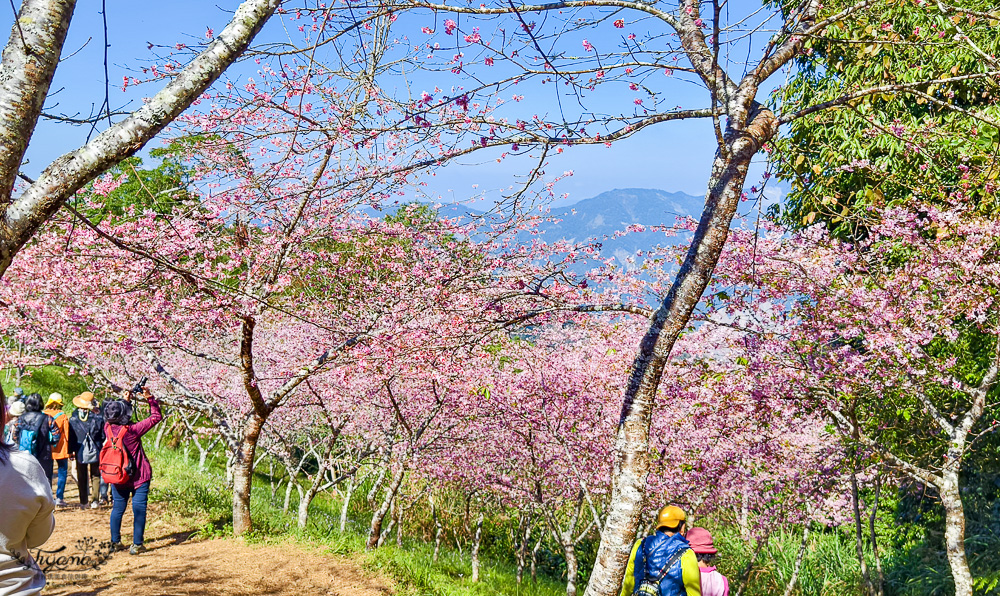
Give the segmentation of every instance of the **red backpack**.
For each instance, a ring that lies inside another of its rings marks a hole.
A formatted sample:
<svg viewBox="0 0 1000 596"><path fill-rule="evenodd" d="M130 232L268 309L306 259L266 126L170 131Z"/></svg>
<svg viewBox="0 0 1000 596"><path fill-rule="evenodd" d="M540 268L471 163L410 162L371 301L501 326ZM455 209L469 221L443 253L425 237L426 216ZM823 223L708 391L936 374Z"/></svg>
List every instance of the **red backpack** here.
<svg viewBox="0 0 1000 596"><path fill-rule="evenodd" d="M134 467L129 456L122 443L122 439L128 427L123 425L116 436L110 433L110 425L105 426L106 441L100 453L99 466L102 480L108 484L124 484L130 481L134 471Z"/></svg>

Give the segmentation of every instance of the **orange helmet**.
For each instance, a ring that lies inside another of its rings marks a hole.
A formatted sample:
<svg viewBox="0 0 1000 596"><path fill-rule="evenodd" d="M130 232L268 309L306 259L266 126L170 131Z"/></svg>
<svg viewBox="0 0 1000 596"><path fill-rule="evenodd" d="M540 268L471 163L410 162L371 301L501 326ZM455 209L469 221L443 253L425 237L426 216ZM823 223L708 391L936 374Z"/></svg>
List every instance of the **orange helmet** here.
<svg viewBox="0 0 1000 596"><path fill-rule="evenodd" d="M686 522L686 514L680 507L669 505L662 508L657 515L656 528L658 529L663 527L672 528L678 527L682 523Z"/></svg>

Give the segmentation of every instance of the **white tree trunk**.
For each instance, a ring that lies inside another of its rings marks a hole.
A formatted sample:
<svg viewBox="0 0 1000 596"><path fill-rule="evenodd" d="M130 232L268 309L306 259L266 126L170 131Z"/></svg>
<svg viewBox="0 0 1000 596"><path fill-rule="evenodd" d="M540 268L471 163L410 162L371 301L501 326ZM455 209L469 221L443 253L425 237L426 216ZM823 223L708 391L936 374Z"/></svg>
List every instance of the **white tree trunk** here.
<svg viewBox="0 0 1000 596"><path fill-rule="evenodd" d="M472 571L471 580L474 584L479 581L480 569L480 562L479 553L482 537L482 529L484 521L484 514L481 510L477 517L471 552L471 563Z"/></svg>
<svg viewBox="0 0 1000 596"><path fill-rule="evenodd" d="M577 596L577 590L576 581L579 568L578 565L578 560L575 553L575 544L570 540L563 543L564 556L566 561L567 569L567 573L566 596Z"/></svg>
<svg viewBox="0 0 1000 596"><path fill-rule="evenodd" d="M968 564L965 547L965 523L964 506L959 489L959 475L957 467L946 469L942 474L943 482L939 489L941 500L945 510L945 542L948 560L955 583L955 596L973 596L973 579Z"/></svg>
<svg viewBox="0 0 1000 596"><path fill-rule="evenodd" d="M530 569L530 575L533 583L537 583L537 556L541 546L543 538L544 537L540 535L535 544L531 552Z"/></svg>
<svg viewBox="0 0 1000 596"><path fill-rule="evenodd" d="M294 478L290 477L288 483L286 487L282 510L283 514L287 514L290 508L290 501L293 488L298 488L298 482Z"/></svg>
<svg viewBox="0 0 1000 596"><path fill-rule="evenodd" d="M388 461L385 466L381 467L375 481L366 498L369 505L374 507L375 499L384 481L389 467Z"/></svg>
<svg viewBox="0 0 1000 596"><path fill-rule="evenodd" d="M519 543L516 555L517 562L516 579L517 584L522 583L524 570L527 562L530 537L531 535L531 519L523 515L519 519L518 536Z"/></svg>
<svg viewBox="0 0 1000 596"><path fill-rule="evenodd" d="M431 506L432 520L435 528L434 539L434 549L432 559L432 561L437 562L439 555L443 532L443 526L441 521L439 512L434 499L433 494L429 494L429 502Z"/></svg>
<svg viewBox="0 0 1000 596"><path fill-rule="evenodd" d="M382 525L386 516L390 509L403 479L405 472L405 467L402 461L400 461L395 472L394 472L390 483L387 487L384 497L380 506L373 514L366 549L371 550L377 548L381 539Z"/></svg>
<svg viewBox="0 0 1000 596"><path fill-rule="evenodd" d="M343 534L346 530L350 503L356 486L356 478L353 474L348 480L348 482L341 509L339 524L339 531Z"/></svg>
<svg viewBox="0 0 1000 596"><path fill-rule="evenodd" d="M247 0L237 8L230 22L207 47L173 77L162 89L126 118L112 125L83 146L56 159L13 201L11 193L25 150L34 130L56 68L75 5L74 0L25 0L4 51L0 73L0 203L7 205L0 226L0 276L8 268L14 257L45 221L84 185L120 161L134 154L186 109L240 56L280 4L280 0Z"/></svg>
<svg viewBox="0 0 1000 596"><path fill-rule="evenodd" d="M326 465L321 465L314 477L307 491L300 498L298 509L298 529L305 529L308 521L308 508L312 501L315 497L323 483L327 470Z"/></svg>
<svg viewBox="0 0 1000 596"><path fill-rule="evenodd" d="M585 596L615 596L619 591L630 551L642 519L646 480L649 470L649 432L656 395L662 373L675 341L686 326L708 283L728 237L730 226L740 200L749 164L763 143L774 137L778 129L777 117L771 112L754 103L747 126L741 130L728 130L726 135L727 149L716 156L711 176L704 211L688 252L671 288L650 320L650 324L633 364L628 382L615 444L613 468L614 484L605 527ZM738 115L730 114L731 121L740 122Z"/></svg>
<svg viewBox="0 0 1000 596"><path fill-rule="evenodd" d="M169 424L161 423L156 435L154 443L154 448L159 449L161 445L162 438Z"/></svg>
<svg viewBox="0 0 1000 596"><path fill-rule="evenodd" d="M784 596L792 596L793 591L799 575L806 550L808 545L809 527L809 521L807 520L804 525L803 534L800 546L797 553L792 573L788 583L784 592Z"/></svg>
<svg viewBox="0 0 1000 596"><path fill-rule="evenodd" d="M252 529L252 522L250 506L255 457L257 444L264 421L253 416L248 422L236 454L233 459L233 524L234 534L239 536Z"/></svg>

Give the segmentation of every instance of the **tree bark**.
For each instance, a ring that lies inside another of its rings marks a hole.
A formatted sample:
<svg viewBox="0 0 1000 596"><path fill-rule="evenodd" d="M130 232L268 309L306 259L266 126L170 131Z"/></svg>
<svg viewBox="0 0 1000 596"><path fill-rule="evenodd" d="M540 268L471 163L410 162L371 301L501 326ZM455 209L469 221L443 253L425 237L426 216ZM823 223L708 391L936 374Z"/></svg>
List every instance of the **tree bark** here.
<svg viewBox="0 0 1000 596"><path fill-rule="evenodd" d="M875 592L867 565L863 545L863 529L859 499L859 492L856 471L852 468L850 478L851 485L852 507L855 525L855 538L856 554L859 564L863 581L868 592L874 596Z"/></svg>
<svg viewBox="0 0 1000 596"><path fill-rule="evenodd" d="M973 596L973 579L968 564L965 547L965 523L964 506L959 489L959 474L956 466L945 470L942 474L943 482L939 488L941 500L945 510L945 539L947 556L955 584L955 596Z"/></svg>
<svg viewBox="0 0 1000 596"><path fill-rule="evenodd" d="M480 511L477 518L471 551L471 564L472 570L471 581L476 584L479 580L480 570L480 564L479 553L482 537L482 530L484 519L484 513Z"/></svg>
<svg viewBox="0 0 1000 596"><path fill-rule="evenodd" d="M378 547L380 541L382 526L384 519L390 508L401 484L405 473L405 466L401 460L397 469L393 474L390 484L387 486L385 495L379 508L373 514L371 522L369 535L366 546L367 550L372 550Z"/></svg>
<svg viewBox="0 0 1000 596"><path fill-rule="evenodd" d="M8 203L24 156L40 115L58 64L76 4L75 0L24 0L18 13L0 63L0 148L0 196L5 197L4 204Z"/></svg>
<svg viewBox="0 0 1000 596"><path fill-rule="evenodd" d="M434 539L434 549L432 559L432 561L437 562L439 556L443 533L443 526L441 521L439 512L434 499L433 494L428 496L431 507L432 519L435 528Z"/></svg>
<svg viewBox="0 0 1000 596"><path fill-rule="evenodd" d="M576 580L579 568L578 565L578 560L575 553L575 544L571 541L562 544L567 567L567 573L566 596L577 596L577 591Z"/></svg>
<svg viewBox="0 0 1000 596"><path fill-rule="evenodd" d="M882 478L879 470L876 470L875 489L872 508L869 519L869 529L876 574L874 581L877 596L884 596L885 577L881 562L878 544L878 539L876 531L876 519L880 501L880 496L882 485Z"/></svg>
<svg viewBox="0 0 1000 596"><path fill-rule="evenodd" d="M324 480L327 469L325 465L321 465L314 477L308 489L300 499L298 510L298 529L305 529L308 518L308 508L318 492Z"/></svg>
<svg viewBox="0 0 1000 596"><path fill-rule="evenodd" d="M233 459L233 527L235 536L239 536L252 529L252 522L250 504L256 448L264 421L255 416L251 416Z"/></svg>
<svg viewBox="0 0 1000 596"><path fill-rule="evenodd" d="M741 537L745 542L749 542L752 538L749 507L749 496L745 492L741 497L741 502L738 520L738 525Z"/></svg>
<svg viewBox="0 0 1000 596"><path fill-rule="evenodd" d="M356 486L356 476L352 475L348 480L347 486L341 509L339 525L340 534L345 532L348 519L349 506Z"/></svg>
<svg viewBox="0 0 1000 596"><path fill-rule="evenodd" d="M386 462L386 465L380 468L379 472L366 498L368 505L374 507L376 497L383 483L389 467L389 462Z"/></svg>
<svg viewBox="0 0 1000 596"><path fill-rule="evenodd" d="M161 423L156 435L154 443L154 448L159 449L161 445L163 435L164 435L165 431L169 425L167 424Z"/></svg>
<svg viewBox="0 0 1000 596"><path fill-rule="evenodd" d="M721 147L715 158L704 211L688 252L670 290L653 316L631 369L615 443L614 468L615 485L610 501L610 508L586 596L613 596L618 593L630 550L640 524L645 500L645 486L649 468L649 432L654 402L662 373L673 346L708 285L729 234L729 229L742 195L743 187L751 160L763 143L774 137L778 129L777 119L773 113L750 100L749 123L743 130L739 130L740 115L730 114L730 120L737 128L727 130L725 151Z"/></svg>
<svg viewBox="0 0 1000 596"><path fill-rule="evenodd" d="M530 540L531 530L531 526L530 519L522 514L519 519L518 534L519 544L516 557L517 559L516 582L519 585L522 581L528 552L528 544Z"/></svg>
<svg viewBox="0 0 1000 596"><path fill-rule="evenodd" d="M530 569L530 575L533 583L537 583L537 556L541 546L543 538L540 534L531 552Z"/></svg>
<svg viewBox="0 0 1000 596"><path fill-rule="evenodd" d="M809 521L807 520L804 525L802 539L795 561L791 576L784 592L784 596L791 596L798 578L808 543L809 529Z"/></svg>
<svg viewBox="0 0 1000 596"><path fill-rule="evenodd" d="M290 476L289 481L286 487L285 494L283 502L282 511L283 514L287 514L290 508L290 501L292 493L293 488L298 487L298 482L294 478Z"/></svg>

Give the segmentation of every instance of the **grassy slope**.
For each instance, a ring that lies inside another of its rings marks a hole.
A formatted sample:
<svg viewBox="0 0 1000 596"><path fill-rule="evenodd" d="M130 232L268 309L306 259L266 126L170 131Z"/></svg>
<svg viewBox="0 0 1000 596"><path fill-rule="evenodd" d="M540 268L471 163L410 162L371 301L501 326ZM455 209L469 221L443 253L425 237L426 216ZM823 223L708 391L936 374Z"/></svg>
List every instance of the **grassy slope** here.
<svg viewBox="0 0 1000 596"><path fill-rule="evenodd" d="M87 378L77 375L71 375L66 368L52 365L32 370L30 374L23 376L21 385L24 390L25 396L34 392L41 393L44 402L52 392L58 392L62 394L64 399L64 410L69 412L73 409L70 403L72 398L89 389ZM12 396L16 384L16 377L12 369L2 369L0 373L0 379L5 395Z"/></svg>
<svg viewBox="0 0 1000 596"><path fill-rule="evenodd" d="M515 581L515 569L510 564L482 559L480 583L474 584L470 581L471 569L468 553L463 557L453 550L444 548L437 562L432 561L433 546L405 537L402 549L392 542L373 552L363 554L363 560L369 569L392 576L401 594L437 596L478 595L521 596L531 595L552 596L565 594L565 584L552 579L540 577L538 583L527 582L519 586ZM317 498L310 509L310 522L305 530L297 529L293 511L286 515L281 511L284 487L272 498L269 484L259 475L254 486L252 507L256 529L251 539L271 542L292 541L336 554L364 553L366 518L363 508L364 496L359 495L359 507L351 510L352 521L343 535L339 531L339 503L322 495ZM147 445L146 450L153 461L155 473L151 496L155 500L168 501L182 513L202 520L201 534L205 536L224 536L231 532L231 502L218 466L212 465L207 472L196 472L196 460L186 460L182 452Z"/></svg>

